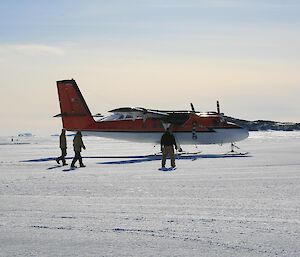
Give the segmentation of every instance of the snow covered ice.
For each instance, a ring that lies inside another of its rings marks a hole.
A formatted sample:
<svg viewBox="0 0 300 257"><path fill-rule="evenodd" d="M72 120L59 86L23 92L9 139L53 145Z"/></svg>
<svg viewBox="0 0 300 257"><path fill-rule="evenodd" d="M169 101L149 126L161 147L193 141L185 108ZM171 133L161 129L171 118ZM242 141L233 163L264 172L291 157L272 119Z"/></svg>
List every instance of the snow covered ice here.
<svg viewBox="0 0 300 257"><path fill-rule="evenodd" d="M219 146L198 146L201 153L190 158L176 159L177 169L173 171L159 171L161 163L159 158L138 158L158 151L159 147L153 148L153 145L132 143L92 137L83 137L87 150L82 152L83 157L98 157L82 159L87 167L69 171L64 167L56 167L56 161L43 158L56 157L61 153L58 147L58 137L33 137L24 139L26 144L13 144L9 138L0 138L0 256L223 256L300 256L300 132L251 132L248 139L237 144L243 150L251 152L248 156L227 157L222 154L230 150L229 145ZM72 137L68 137L68 156L73 157ZM127 154L133 158L103 158L110 156L126 156ZM196 151L190 145L185 150Z"/></svg>

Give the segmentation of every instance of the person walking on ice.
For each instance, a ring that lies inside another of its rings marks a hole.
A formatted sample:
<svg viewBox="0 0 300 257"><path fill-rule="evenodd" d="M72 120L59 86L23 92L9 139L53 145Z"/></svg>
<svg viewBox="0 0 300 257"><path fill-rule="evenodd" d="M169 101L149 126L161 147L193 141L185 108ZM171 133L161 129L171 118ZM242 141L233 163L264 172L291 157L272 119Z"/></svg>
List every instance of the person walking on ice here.
<svg viewBox="0 0 300 257"><path fill-rule="evenodd" d="M176 167L175 163L174 148L173 146L175 146L176 151L177 150L177 146L176 141L174 135L171 134L169 128L167 128L165 133L162 135L161 140L162 161L162 168L165 168L166 160L167 156L169 155L171 162L172 169Z"/></svg>
<svg viewBox="0 0 300 257"><path fill-rule="evenodd" d="M59 165L61 160L63 165L67 165L65 158L65 157L67 154L67 144L65 132L66 132L65 129L62 129L60 136L60 142L61 156L57 157L56 160L56 161Z"/></svg>
<svg viewBox="0 0 300 257"><path fill-rule="evenodd" d="M80 131L78 131L74 137L73 142L73 144L75 155L73 159L71 164L71 168L76 168L75 163L79 160L80 167L87 167L83 164L82 160L81 151L83 147L84 151L86 148L84 144L83 143L82 139L82 135Z"/></svg>

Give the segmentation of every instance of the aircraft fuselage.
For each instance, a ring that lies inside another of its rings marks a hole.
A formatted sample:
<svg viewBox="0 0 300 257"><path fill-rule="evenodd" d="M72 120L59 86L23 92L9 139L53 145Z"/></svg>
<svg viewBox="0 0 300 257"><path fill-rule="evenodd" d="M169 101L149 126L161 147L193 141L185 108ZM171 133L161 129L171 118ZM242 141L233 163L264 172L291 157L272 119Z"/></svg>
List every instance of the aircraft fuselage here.
<svg viewBox="0 0 300 257"><path fill-rule="evenodd" d="M147 109L138 107L124 107L115 109L111 111L113 114L95 121L75 81L73 80L65 80L57 82L61 113L63 128L69 131L80 131L85 135L89 135L138 142L159 143L162 135L168 127L173 134L179 144L220 144L236 142L244 139L248 137L248 131L233 123L227 122L219 112L206 112L204 113L192 111L167 111Z"/></svg>

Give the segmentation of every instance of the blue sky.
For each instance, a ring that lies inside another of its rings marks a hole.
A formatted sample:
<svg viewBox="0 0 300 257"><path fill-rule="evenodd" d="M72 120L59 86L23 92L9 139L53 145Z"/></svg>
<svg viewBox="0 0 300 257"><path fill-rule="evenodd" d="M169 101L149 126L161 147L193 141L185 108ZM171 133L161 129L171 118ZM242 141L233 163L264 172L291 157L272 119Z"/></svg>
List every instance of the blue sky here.
<svg viewBox="0 0 300 257"><path fill-rule="evenodd" d="M1 126L0 134L7 135L29 130L37 134L54 132L60 128L60 121L49 117L59 112L55 84L56 80L72 78L76 79L93 113L102 112L121 106L144 106L149 108L176 109L189 108L189 102L193 102L197 109L204 111L215 109L215 101L219 99L224 112L229 115L246 119L268 119L286 121L300 121L299 101L300 35L300 1L247 1L243 0L181 1L116 1L12 1L0 1L0 68L1 72L0 81L1 90L6 96L1 105L0 118L6 126Z"/></svg>

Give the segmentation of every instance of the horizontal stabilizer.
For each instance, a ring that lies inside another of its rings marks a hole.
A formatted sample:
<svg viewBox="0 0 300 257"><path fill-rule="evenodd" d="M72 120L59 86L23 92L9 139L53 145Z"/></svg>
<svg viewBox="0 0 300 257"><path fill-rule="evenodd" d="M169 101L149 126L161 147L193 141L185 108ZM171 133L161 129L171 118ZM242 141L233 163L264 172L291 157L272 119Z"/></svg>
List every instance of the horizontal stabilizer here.
<svg viewBox="0 0 300 257"><path fill-rule="evenodd" d="M78 117L87 116L91 116L85 113L61 113L59 114L58 114L52 117ZM100 116L96 116L94 117L98 117Z"/></svg>

